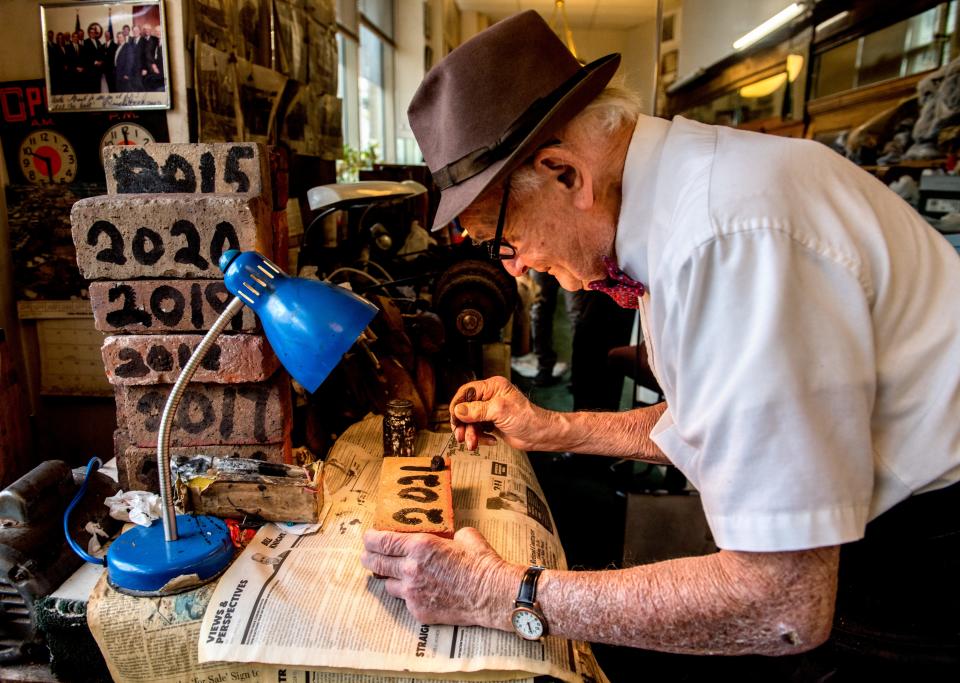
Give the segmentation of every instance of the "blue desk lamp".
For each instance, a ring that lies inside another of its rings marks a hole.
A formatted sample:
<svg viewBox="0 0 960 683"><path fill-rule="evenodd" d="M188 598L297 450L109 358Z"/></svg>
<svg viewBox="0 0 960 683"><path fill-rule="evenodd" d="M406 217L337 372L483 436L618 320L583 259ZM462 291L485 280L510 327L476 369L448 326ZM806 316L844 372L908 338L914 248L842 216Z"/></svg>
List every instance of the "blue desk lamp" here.
<svg viewBox="0 0 960 683"><path fill-rule="evenodd" d="M172 495L169 446L172 421L184 391L208 351L223 329L246 303L257 313L269 342L280 361L294 379L310 392L316 390L376 314L375 306L347 290L324 282L288 277L274 264L258 253L229 250L222 255L219 265L225 276L226 287L234 296L195 350L172 389L160 418L157 454L162 506L162 526L136 527L120 535L110 547L105 561L83 552L67 534L68 541L76 552L89 561L107 566L110 585L126 593L155 596L187 590L217 577L233 559L234 550L226 524L218 518L204 515L176 515ZM64 515L64 529L73 507L87 488L85 483Z"/></svg>

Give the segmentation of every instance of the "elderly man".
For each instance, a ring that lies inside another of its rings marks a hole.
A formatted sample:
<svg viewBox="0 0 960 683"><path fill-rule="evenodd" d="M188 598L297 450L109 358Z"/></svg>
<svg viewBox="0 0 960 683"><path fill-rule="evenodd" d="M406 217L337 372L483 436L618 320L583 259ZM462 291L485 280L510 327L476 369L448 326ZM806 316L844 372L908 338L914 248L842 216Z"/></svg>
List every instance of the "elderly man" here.
<svg viewBox="0 0 960 683"><path fill-rule="evenodd" d="M958 587L960 531L960 260L949 244L881 183L820 144L640 115L634 97L608 84L619 62L614 54L580 68L538 15L528 12L500 22L458 48L426 76L409 109L410 122L441 194L437 226L457 216L473 238L487 242L509 272L548 271L567 289L605 290L623 306L639 307L649 360L667 403L624 413L557 413L538 408L503 378L470 382L450 402L454 432L470 446L497 436L516 448L541 451L579 451L676 465L698 489L719 553L601 572L570 572L504 563L475 529L462 528L453 539L367 531L362 564L386 578L386 588L425 623L482 624L532 638L544 633L675 653L783 655L815 650L821 676L869 657L955 667L960 659Z"/></svg>

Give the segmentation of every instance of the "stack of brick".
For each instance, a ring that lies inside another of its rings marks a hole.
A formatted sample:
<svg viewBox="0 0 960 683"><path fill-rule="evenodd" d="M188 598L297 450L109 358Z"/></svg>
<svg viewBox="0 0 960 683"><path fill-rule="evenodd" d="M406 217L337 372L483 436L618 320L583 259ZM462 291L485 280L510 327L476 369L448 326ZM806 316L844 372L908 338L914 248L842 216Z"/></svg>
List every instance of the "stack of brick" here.
<svg viewBox="0 0 960 683"><path fill-rule="evenodd" d="M256 144L154 144L141 147L108 147L104 156L108 195L77 201L70 216L80 273L90 282L89 293L97 330L108 334L101 349L106 373L115 390L118 428L114 436L120 486L124 489L157 490L156 449L160 415L173 384L196 346L231 298L224 285L217 261L227 249L256 250L273 259L280 245L279 264L287 262L283 237L273 233L282 227L274 216L285 209L272 194L266 149ZM171 432L171 454L252 457L274 462L289 462L292 415L289 380L263 335L253 312L245 307L221 334L184 393Z"/></svg>

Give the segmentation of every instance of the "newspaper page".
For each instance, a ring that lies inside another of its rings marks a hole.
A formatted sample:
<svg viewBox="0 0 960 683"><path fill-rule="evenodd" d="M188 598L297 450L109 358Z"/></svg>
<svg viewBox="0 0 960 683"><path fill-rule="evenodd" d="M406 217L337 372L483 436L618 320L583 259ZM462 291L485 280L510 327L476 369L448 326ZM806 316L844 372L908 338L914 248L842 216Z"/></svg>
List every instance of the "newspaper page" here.
<svg viewBox="0 0 960 683"><path fill-rule="evenodd" d="M546 675L568 682L606 681L587 644L550 636L539 642L526 641L509 632L477 627L422 625L412 617L402 600L387 595L383 583L360 566L363 533L373 521L382 452L380 417L370 417L347 430L336 442L324 465L325 510L320 525L293 527L265 526L221 578L204 617L199 639L199 660L277 664L371 673L410 672L425 675L491 680ZM416 447L416 454L451 456L456 527L475 526L506 561L566 569L565 559L550 512L526 454L500 442L468 452L448 434L421 432Z"/></svg>
<svg viewBox="0 0 960 683"><path fill-rule="evenodd" d="M414 678L373 676L347 672L328 672L278 665L219 662L199 663L197 659L197 645L201 631L201 619L215 588L210 584L188 592L161 598L132 597L118 592L109 586L104 572L89 598L87 613L88 624L107 664L111 677L118 683L221 683L246 681L252 683L413 683Z"/></svg>

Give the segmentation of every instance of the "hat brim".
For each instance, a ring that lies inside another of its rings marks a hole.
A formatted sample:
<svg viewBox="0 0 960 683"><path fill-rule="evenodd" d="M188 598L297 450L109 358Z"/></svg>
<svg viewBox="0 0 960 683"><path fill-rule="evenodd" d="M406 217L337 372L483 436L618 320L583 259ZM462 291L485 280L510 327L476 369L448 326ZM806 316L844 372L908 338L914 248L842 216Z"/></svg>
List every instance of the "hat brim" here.
<svg viewBox="0 0 960 683"><path fill-rule="evenodd" d="M491 186L499 181L522 164L559 127L571 119L599 95L612 78L620 64L620 55L615 53L601 58L583 67L588 73L557 101L534 128L508 156L495 162L478 174L463 182L443 190L432 228L433 232L447 225Z"/></svg>

